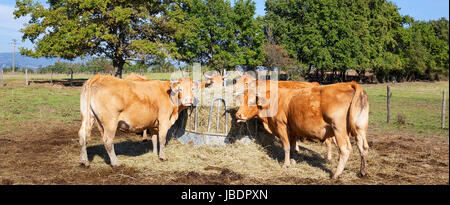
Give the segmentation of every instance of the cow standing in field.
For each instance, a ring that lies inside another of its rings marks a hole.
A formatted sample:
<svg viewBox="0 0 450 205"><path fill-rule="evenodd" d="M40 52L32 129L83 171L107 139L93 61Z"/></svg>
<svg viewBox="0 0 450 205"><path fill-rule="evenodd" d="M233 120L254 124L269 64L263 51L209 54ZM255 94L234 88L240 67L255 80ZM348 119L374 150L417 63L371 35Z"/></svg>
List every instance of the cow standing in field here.
<svg viewBox="0 0 450 205"><path fill-rule="evenodd" d="M157 80L147 81L133 81L120 79L107 75L102 75L98 74L89 80L83 85L80 100L80 106L82 118L82 123L79 132L81 151L81 163L86 166L90 165L87 157L86 142L90 136L93 124L97 121L98 129L103 137L103 141L111 162L111 166L118 166L119 163L115 154L113 142L117 128L134 132L140 132L146 129L157 130L160 144L159 157L162 160L167 160L164 151L166 139L167 131L176 121L180 112L193 104L193 91L199 88L199 83L189 78L182 78L177 81L161 81Z"/></svg>
<svg viewBox="0 0 450 205"><path fill-rule="evenodd" d="M202 74L205 76L206 80L206 81L201 83L201 88L216 87L224 86L224 79L229 75L225 75L223 76L217 73L212 73L214 74L210 75L206 72Z"/></svg>
<svg viewBox="0 0 450 205"><path fill-rule="evenodd" d="M226 75L222 76L219 74L215 73L211 75L204 73L204 77L205 75L206 81L200 83L200 89L218 87L223 86L224 82L224 78L228 77ZM125 78L125 80L132 81L153 81L151 80L146 78L146 77L138 75L137 74L133 72ZM158 131L154 129L149 131L152 136L151 139L154 148L153 150L153 154L157 154L157 148L156 150L157 144L157 135ZM144 130L142 134L143 134L142 138L144 142L148 140L147 134L147 130Z"/></svg>
<svg viewBox="0 0 450 205"><path fill-rule="evenodd" d="M248 88L256 88L260 89L261 87L266 88L270 87L270 82L275 82L275 81L265 80L259 80L257 81L255 77L249 74L245 73L243 74L239 73L240 77L239 77L234 85L234 89L238 92L235 93L242 93L242 91ZM296 90L305 88L310 87L316 87L321 85L316 82L312 82L286 81L276 81L278 83L278 88L292 89ZM332 156L332 141L336 142L334 138L327 138L324 142L327 148L327 160L331 162ZM295 140L295 151L299 152L299 140ZM271 135L270 129L268 129L268 125L263 121L263 125L266 131L268 131ZM259 81L259 85L262 83L266 85L264 86L256 86ZM253 109L257 109L255 106Z"/></svg>
<svg viewBox="0 0 450 205"><path fill-rule="evenodd" d="M335 137L340 153L338 165L332 179L337 179L343 170L352 150L351 144L349 138L349 134L355 137L361 157L361 176L367 175L366 163L369 146L366 137L366 133L368 125L369 105L368 96L360 87L356 82L350 83L341 83L330 85L300 89L299 90L280 88L277 93L269 90L262 92L255 89L246 89L242 97L243 102L236 114L236 118L240 121L245 121L254 117L257 117L267 124L266 129L269 129L272 134L280 138L283 145L285 157L283 167L287 167L295 160L290 160L290 152L298 137L299 136L310 138L314 138L322 141L331 137ZM272 106L277 103L278 106Z"/></svg>

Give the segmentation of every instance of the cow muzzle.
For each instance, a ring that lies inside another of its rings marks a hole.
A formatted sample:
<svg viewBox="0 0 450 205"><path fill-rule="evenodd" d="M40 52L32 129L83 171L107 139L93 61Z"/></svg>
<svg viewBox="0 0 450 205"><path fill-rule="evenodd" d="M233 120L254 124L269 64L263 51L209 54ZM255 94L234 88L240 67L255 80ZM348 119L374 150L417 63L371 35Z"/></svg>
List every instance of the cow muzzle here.
<svg viewBox="0 0 450 205"><path fill-rule="evenodd" d="M243 114L239 113L236 113L236 116L237 122L246 122L247 120L247 116L246 118Z"/></svg>
<svg viewBox="0 0 450 205"><path fill-rule="evenodd" d="M182 106L192 106L194 101L193 98L189 97L190 98L184 98L181 103L184 105Z"/></svg>

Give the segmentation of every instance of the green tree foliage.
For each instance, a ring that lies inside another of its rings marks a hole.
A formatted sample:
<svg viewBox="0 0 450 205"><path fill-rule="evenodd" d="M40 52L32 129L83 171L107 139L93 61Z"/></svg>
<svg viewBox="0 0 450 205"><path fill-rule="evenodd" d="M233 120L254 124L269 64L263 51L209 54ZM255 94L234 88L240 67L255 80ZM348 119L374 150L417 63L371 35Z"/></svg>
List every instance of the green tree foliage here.
<svg viewBox="0 0 450 205"><path fill-rule="evenodd" d="M206 65L217 70L234 68L237 65L242 65L250 67L255 67L261 64L264 58L262 47L264 36L262 32L262 21L255 20L255 3L250 0L239 0L235 2L233 7L229 1L221 0L182 0L172 5L169 14L172 23L177 29L174 37L174 41L178 50L177 58L188 63L200 62L202 65Z"/></svg>
<svg viewBox="0 0 450 205"><path fill-rule="evenodd" d="M448 72L448 20L444 19L422 23L418 23L408 16L403 16L398 12L399 8L394 4L386 0L358 0L350 1L328 0L266 0L265 28L272 28L275 41L287 49L290 56L308 65L308 74L313 70L322 74L318 80L323 80L324 72L340 73L341 80L345 80L345 72L350 69L354 70L361 76L368 71L374 73L379 81L383 82L395 77L399 80L406 79L405 76L413 76L430 79L432 73L443 73Z"/></svg>
<svg viewBox="0 0 450 205"><path fill-rule="evenodd" d="M34 0L16 0L17 10L13 12L16 18L27 16L31 17L27 25L21 31L23 35L23 40L27 39L36 45L33 49L21 48L21 53L35 57L59 57L70 60L80 56L105 56L111 60L113 65L116 70L115 75L121 77L123 68L128 58L140 55L160 55L170 51L170 46L165 46L166 38L171 35L166 34L170 29L162 14L169 0L154 0L150 1L144 0L49 0L47 7Z"/></svg>
<svg viewBox="0 0 450 205"><path fill-rule="evenodd" d="M433 74L437 74L448 73L448 41L446 41L444 36L440 35L440 32L445 30L441 30L433 25L433 21L428 22L420 21L415 21L406 29L405 29L402 41L403 47L401 54L404 62L404 69L402 73L406 78L406 80L424 79L434 79ZM448 23L447 25L447 32L448 30Z"/></svg>
<svg viewBox="0 0 450 205"><path fill-rule="evenodd" d="M114 68L112 65L111 61L107 60L104 56L103 58L98 58L92 59L84 63L59 62L56 62L55 64L39 68L38 73L55 73L70 74L71 72L78 73L90 73L94 74L99 73L108 73L113 74L114 72Z"/></svg>
<svg viewBox="0 0 450 205"><path fill-rule="evenodd" d="M266 38L265 42L262 47L265 54L265 60L263 64L266 67L270 69L277 68L282 69L280 70L288 71L294 68L295 70L296 66L295 63L295 59L291 58L288 53L286 49L282 46L277 44L273 37L273 34L270 26L265 28L266 34Z"/></svg>

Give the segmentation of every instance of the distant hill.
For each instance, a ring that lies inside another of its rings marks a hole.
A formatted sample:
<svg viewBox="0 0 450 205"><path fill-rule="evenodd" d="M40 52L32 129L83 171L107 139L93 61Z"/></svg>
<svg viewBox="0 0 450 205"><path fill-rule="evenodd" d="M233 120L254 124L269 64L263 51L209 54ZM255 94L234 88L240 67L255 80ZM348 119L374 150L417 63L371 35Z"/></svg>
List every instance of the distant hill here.
<svg viewBox="0 0 450 205"><path fill-rule="evenodd" d="M34 58L21 55L18 51L15 55L15 67L18 68L27 68L31 69L36 70L41 66L44 67L49 65L53 65L56 61L57 62L58 58ZM0 53L0 68L8 67L12 67L12 63L13 53L11 52L7 53ZM60 63L61 62L82 62L81 58L77 58L76 60L70 61L61 59Z"/></svg>

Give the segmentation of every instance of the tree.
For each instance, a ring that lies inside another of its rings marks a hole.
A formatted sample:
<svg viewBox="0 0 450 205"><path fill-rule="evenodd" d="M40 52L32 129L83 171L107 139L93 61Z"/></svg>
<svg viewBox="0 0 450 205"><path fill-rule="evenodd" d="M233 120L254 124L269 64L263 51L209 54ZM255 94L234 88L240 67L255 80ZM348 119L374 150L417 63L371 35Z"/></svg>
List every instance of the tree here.
<svg viewBox="0 0 450 205"><path fill-rule="evenodd" d="M349 69L353 69L360 74L364 74L367 69L380 73L387 72L391 70L401 68L400 59L395 37L397 30L403 27L403 19L395 5L385 0L361 0L349 1L327 0L292 0L288 1L272 0L267 0L265 21L265 25L274 25L273 30L275 40L285 47L291 56L308 65L308 73L314 69L322 74L320 80L324 80L324 72L340 73L340 79L345 81L345 72ZM387 77L383 74L382 78Z"/></svg>
<svg viewBox="0 0 450 205"><path fill-rule="evenodd" d="M177 49L177 59L190 63L198 62L205 66L211 67L217 70L233 68L238 65L253 67L261 65L264 58L261 46L264 40L264 36L262 33L262 24L253 17L255 13L255 5L253 1L247 0L237 0L232 8L230 1L222 0L181 0L172 5L169 14L172 23L177 29L173 39Z"/></svg>
<svg viewBox="0 0 450 205"><path fill-rule="evenodd" d="M21 48L21 54L34 57L59 57L70 60L80 56L105 56L111 60L115 70L115 76L122 77L122 70L127 59L141 53L156 55L163 53L162 50L170 51L170 49L164 49L168 30L167 25L162 14L166 7L168 0L155 0L151 1L141 0L92 0L88 1L72 0L49 0L47 7L34 0L17 0L15 5L18 9L14 12L15 18L31 16L29 22L21 31L23 35L22 40L28 39L35 44L34 49Z"/></svg>
<svg viewBox="0 0 450 205"><path fill-rule="evenodd" d="M403 47L401 54L405 69L404 72L407 76L407 80L413 80L417 78L432 80L433 78L433 74L438 74L448 72L448 42L443 41L441 38L446 38L440 35L439 28L434 26L432 21L428 22L420 21L414 21L407 29L406 27L401 43Z"/></svg>
<svg viewBox="0 0 450 205"><path fill-rule="evenodd" d="M274 68L276 67L285 70L293 66L295 59L291 58L286 50L283 46L277 44L274 39L273 37L272 30L270 26L265 27L266 33L266 40L262 47L265 54L265 60L263 65L268 68Z"/></svg>

